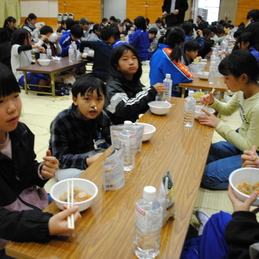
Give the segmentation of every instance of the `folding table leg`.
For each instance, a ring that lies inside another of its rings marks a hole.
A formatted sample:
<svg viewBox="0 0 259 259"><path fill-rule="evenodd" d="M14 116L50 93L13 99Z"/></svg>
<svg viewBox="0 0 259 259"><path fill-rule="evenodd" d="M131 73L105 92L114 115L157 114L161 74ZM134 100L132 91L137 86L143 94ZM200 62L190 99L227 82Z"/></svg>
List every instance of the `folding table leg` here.
<svg viewBox="0 0 259 259"><path fill-rule="evenodd" d="M55 74L54 73L50 73L51 83L51 88L52 96L55 96L55 75L54 77Z"/></svg>

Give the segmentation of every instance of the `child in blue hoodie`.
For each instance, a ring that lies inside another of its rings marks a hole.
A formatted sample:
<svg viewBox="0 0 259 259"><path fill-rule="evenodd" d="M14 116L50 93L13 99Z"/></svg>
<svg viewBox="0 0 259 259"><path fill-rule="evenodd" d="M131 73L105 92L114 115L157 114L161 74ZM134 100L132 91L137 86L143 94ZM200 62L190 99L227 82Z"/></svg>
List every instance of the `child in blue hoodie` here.
<svg viewBox="0 0 259 259"><path fill-rule="evenodd" d="M178 86L179 83L188 82L193 82L193 75L188 68L184 64L180 62L181 58L181 53L180 46L184 41L184 37L185 35L183 30L179 27L176 27L171 30L167 30L167 34L158 40L165 43L158 43L158 48L151 58L150 63L150 84L153 85L158 82L162 83L167 73L171 74L171 77L173 81L172 92L172 96L181 97L181 92Z"/></svg>

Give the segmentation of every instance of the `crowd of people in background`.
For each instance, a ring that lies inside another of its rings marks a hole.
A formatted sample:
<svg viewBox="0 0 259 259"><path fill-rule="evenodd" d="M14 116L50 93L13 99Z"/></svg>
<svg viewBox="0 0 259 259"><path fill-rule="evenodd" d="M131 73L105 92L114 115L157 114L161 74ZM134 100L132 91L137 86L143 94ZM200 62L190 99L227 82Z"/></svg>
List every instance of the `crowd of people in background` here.
<svg viewBox="0 0 259 259"><path fill-rule="evenodd" d="M219 67L222 74L228 78L230 88L236 93L229 104L224 106L209 93L210 105L223 112L236 111L242 102L246 103L243 107L257 112L258 85L257 81L259 58L259 9L251 10L247 15L247 24L242 23L235 27L231 21L219 20L210 24L198 15L195 22L191 19L184 21L184 14L188 7L187 1L175 1L175 10L171 10L171 1L165 0L162 9L163 16L157 18L152 25L149 19L140 15L132 21L128 18L122 21L116 17L105 18L99 23L93 23L83 16L78 20L68 18L62 21L56 32L48 25L37 23L37 15L30 13L23 24L17 29L15 17L7 17L3 26L0 30L0 64L0 90L0 98L13 101L18 108L17 119L20 115L19 93L24 86L24 75L17 68L35 63L40 55L50 49L53 57L66 57L72 44L80 54L87 51L87 61L93 63L92 71L86 74L85 65L65 72L77 79L72 87L73 103L69 108L58 115L51 124L49 148L42 167L25 172L38 179L20 187L22 192L36 181L41 186L58 171L55 177L59 180L71 177L77 177L100 156L103 149L97 152L92 142L101 135L107 143L106 148L110 145L109 127L113 124L121 124L125 120L136 121L141 113L148 111L148 102L155 100L158 94L165 91L163 80L169 72L173 81L172 96L180 97L181 93L178 84L185 82L192 82L194 75L190 67L191 63L198 57L202 59L210 58L213 47L221 44L227 35L233 35L235 44L231 53L225 53L226 58L222 60ZM248 146L246 140L250 137L249 144L257 145L250 152L246 151L245 160L251 160L251 152L259 154L258 133L253 130L253 136L249 133L256 123L258 119L241 126L238 133L230 129L219 119L214 116L200 121L201 124L217 128L219 132L229 131L234 137L238 135L232 145L228 143L238 156L238 167L242 166L240 156ZM35 213L35 218L45 218L40 221L45 223L43 239L30 236L28 240L43 241L48 240L52 235L70 231L60 223L69 214L76 213L76 221L80 218L77 208L72 208L59 218L45 213ZM28 128L17 120L17 125L11 129L0 125L0 144L8 142L11 150L9 139L16 141L15 137L22 135L22 130L26 132L30 161L35 158L32 145L33 137ZM209 169L217 159L221 170L223 157L215 159L215 153L227 148L221 143L212 146L203 179L203 184L207 183L210 176ZM30 90L43 91L40 85L49 85L50 79L48 75L37 73L27 73L27 81L35 86L29 86ZM141 84L142 67L150 63L150 88ZM206 236L211 222L217 221L220 217L224 218L223 231L229 221L228 232L232 223L229 215L219 214L210 221L206 230ZM196 240L186 244L182 258L190 258L190 247L194 250L201 245ZM11 213L7 210L2 208L5 204L0 203L1 217ZM0 151L10 158L10 154L0 145ZM230 189L230 198L234 205L237 203ZM13 240L24 241L22 235L17 235ZM21 173L28 168L21 161ZM229 248L225 243L222 253L226 254ZM228 175L225 184L218 189L227 189ZM254 117L244 110L244 117ZM5 231L1 238L11 238ZM16 201L17 197L14 193L10 202ZM23 222L19 223L25 231L26 227ZM20 181L13 176L13 181L18 183ZM55 228L55 223L60 224L60 228ZM33 228L37 230L42 227L37 225ZM242 64L246 61L247 65L243 69ZM77 135L73 134L76 130L81 132ZM247 210L252 202L247 202ZM230 67L235 63L236 69ZM243 142L241 146L235 142ZM12 87L6 88L9 83ZM243 100L249 98L250 102ZM86 112L85 107L91 111ZM15 152L20 152L19 147ZM35 161L35 166L40 166ZM203 251L208 251L203 246ZM50 167L48 161L52 162Z"/></svg>

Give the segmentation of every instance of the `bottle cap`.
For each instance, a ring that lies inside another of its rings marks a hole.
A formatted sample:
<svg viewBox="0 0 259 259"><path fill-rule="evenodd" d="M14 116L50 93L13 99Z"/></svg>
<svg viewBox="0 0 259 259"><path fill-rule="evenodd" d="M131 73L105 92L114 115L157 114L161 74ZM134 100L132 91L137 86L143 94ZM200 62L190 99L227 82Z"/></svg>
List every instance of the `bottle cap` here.
<svg viewBox="0 0 259 259"><path fill-rule="evenodd" d="M156 199L156 188L152 186L145 186L143 192L143 198L148 201L152 201Z"/></svg>
<svg viewBox="0 0 259 259"><path fill-rule="evenodd" d="M128 120L124 121L124 126L126 129L130 129L132 124L132 122Z"/></svg>
<svg viewBox="0 0 259 259"><path fill-rule="evenodd" d="M189 96L192 97L194 96L194 91L193 90L189 90Z"/></svg>
<svg viewBox="0 0 259 259"><path fill-rule="evenodd" d="M167 73L166 76L167 79L171 79L171 74Z"/></svg>

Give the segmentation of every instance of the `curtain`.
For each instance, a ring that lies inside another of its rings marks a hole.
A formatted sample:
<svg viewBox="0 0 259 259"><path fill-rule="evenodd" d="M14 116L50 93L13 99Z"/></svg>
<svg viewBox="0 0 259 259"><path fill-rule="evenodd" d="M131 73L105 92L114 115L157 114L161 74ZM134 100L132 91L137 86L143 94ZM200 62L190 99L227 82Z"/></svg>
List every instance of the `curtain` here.
<svg viewBox="0 0 259 259"><path fill-rule="evenodd" d="M9 16L13 16L16 20L17 21L16 24L17 28L20 25L21 21L20 0L1 0L0 3L0 27L3 27L5 19Z"/></svg>

